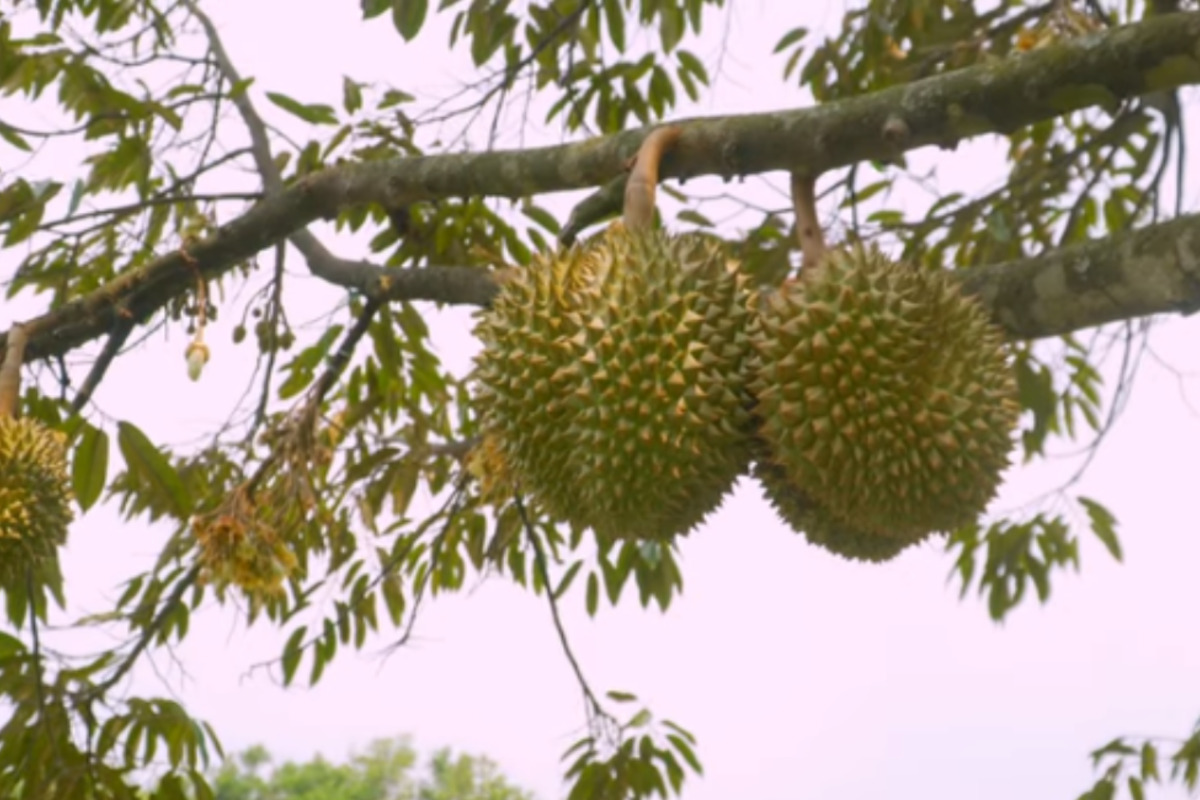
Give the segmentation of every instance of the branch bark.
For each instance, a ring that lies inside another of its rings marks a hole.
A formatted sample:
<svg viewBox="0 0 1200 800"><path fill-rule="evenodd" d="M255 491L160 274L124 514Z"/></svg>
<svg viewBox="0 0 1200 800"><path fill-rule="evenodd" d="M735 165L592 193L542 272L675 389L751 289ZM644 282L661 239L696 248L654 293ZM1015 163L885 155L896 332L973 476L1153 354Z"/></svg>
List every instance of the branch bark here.
<svg viewBox="0 0 1200 800"><path fill-rule="evenodd" d="M1200 82L1200 12L1164 16L1021 55L816 108L679 121L684 136L662 166L662 178L717 175L729 178L779 169L812 174L929 145L952 146L959 140L989 132L1003 133L1076 110ZM29 359L63 354L111 330L118 315L142 321L192 284L191 260L208 277L216 277L315 220L334 217L342 209L371 202L390 207L431 199L476 195L514 198L603 185L616 177L648 131L641 129L567 145L523 150L434 156L342 165L302 178L183 252L169 253L143 268L29 322ZM1130 274L1094 252L1089 265L1110 264L1111 269L1083 270L1090 282L1078 296L1079 276L1057 270L1063 291L1054 288L1042 258L1001 277L1003 265L987 268L970 279L1015 335L1041 336L1125 316L1194 307L1192 249L1164 263L1160 246L1143 241L1146 231L1129 238L1158 277ZM338 266L357 265L350 275L339 269L328 277L336 283L403 299L474 303L495 291L483 270L475 280L465 280L469 269L388 270L335 258ZM1041 297L1064 297L1075 311L1049 309ZM1097 299L1095 286L1105 287L1130 304ZM894 137L895 119L903 120L906 136ZM1015 274L1042 284L1022 288ZM1199 223L1177 220L1180 227L1195 232ZM1020 303L1031 298L1034 306L1022 310Z"/></svg>
<svg viewBox="0 0 1200 800"><path fill-rule="evenodd" d="M1031 339L1061 334L1124 319L1170 312L1188 314L1200 311L1200 215L1189 215L1128 233L1048 252L1038 258L990 265L963 273L965 292L978 296L1012 338Z"/></svg>

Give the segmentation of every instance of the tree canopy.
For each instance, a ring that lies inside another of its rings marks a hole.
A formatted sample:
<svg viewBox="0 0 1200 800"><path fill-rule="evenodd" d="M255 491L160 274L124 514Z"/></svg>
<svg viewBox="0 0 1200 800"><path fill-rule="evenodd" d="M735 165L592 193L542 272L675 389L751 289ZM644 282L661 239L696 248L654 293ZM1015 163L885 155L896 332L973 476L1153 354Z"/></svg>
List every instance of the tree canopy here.
<svg viewBox="0 0 1200 800"><path fill-rule="evenodd" d="M1135 353L1155 320L1200 310L1200 216L1184 212L1183 90L1200 82L1200 13L1164 0L999 0L859 0L827 36L802 27L802 3L779 13L775 79L797 90L796 106L752 114L681 116L710 94L722 56L697 46L739 3L722 0L362 0L363 25L392 25L399 44L442 35L479 70L475 83L431 95L418 81L390 84L344 76L339 104L283 94L243 73L201 0L0 0L0 272L6 291L0 346L24 366L19 413L63 434L77 526L100 504L164 531L154 565L128 576L109 610L75 621L63 613L70 582L55 562L0 572L7 630L0 630L0 704L13 712L0 726L0 795L23 798L270 797L249 761L209 779L219 734L174 698L124 696L123 680L154 651L182 642L203 603L231 604L288 635L274 668L285 684L318 682L338 654L374 643L407 644L423 602L496 574L542 597L585 700L586 731L562 756L571 798L671 796L702 772L700 743L682 724L655 716L634 694L593 688L558 613L561 602L582 602L590 615L630 594L667 612L683 585L684 537L668 542L613 541L562 524L512 493L497 497L481 448L473 379L440 358L425 317L436 306L488 307L514 269L588 237L620 210L632 158L651 129L669 120L681 137L661 165L665 225L711 233L757 287L779 286L799 262L790 206L766 207L746 189L746 178L784 172L818 181L822 221L911 263L951 270L1010 339L1020 404L1019 459L1044 460L1055 441L1100 446L1136 376ZM1080 535L1095 535L1116 560L1123 554L1113 513L1069 485L1051 488L1051 502L945 532L946 550L962 592L980 592L996 621L1031 596L1045 602L1060 570L1078 568ZM135 419L112 418L93 398L115 362L143 358L168 334L191 378L206 382L239 349L255 362L252 386L225 386L225 422L191 443L156 442ZM1169 745L1154 737L1119 738L1093 753L1100 774L1088 797L1140 796L1155 780L1200 785L1200 726ZM910 154L986 138L1001 146L1005 179L992 189L947 190L909 167ZM428 798L521 797L481 763L440 754ZM335 780L349 799L373 770L314 764L276 771L269 782ZM110 645L83 656L56 650L47 626L100 629ZM403 778L412 751L391 743L365 757ZM533 120L554 129L557 143L530 147L516 134ZM1126 354L1107 398L1099 363L1112 346ZM230 342L205 336L216 319L236 320ZM556 211L554 194L586 192L567 212ZM308 310L319 285L320 324L301 322ZM899 189L916 184L929 190L919 201Z"/></svg>
<svg viewBox="0 0 1200 800"><path fill-rule="evenodd" d="M437 751L428 759L428 777L413 774L418 756L406 738L373 741L363 752L354 754L347 763L333 764L318 756L306 762L273 765L270 753L262 746L252 747L228 760L212 777L212 786L216 800L531 800L528 794L510 785L486 757L452 753L447 747Z"/></svg>

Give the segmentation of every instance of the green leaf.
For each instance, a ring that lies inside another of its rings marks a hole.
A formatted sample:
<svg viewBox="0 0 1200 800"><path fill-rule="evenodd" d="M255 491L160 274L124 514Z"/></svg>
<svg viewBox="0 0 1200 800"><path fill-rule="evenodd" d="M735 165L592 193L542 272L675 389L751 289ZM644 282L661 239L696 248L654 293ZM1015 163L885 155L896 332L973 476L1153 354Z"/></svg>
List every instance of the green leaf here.
<svg viewBox="0 0 1200 800"><path fill-rule="evenodd" d="M26 650L24 644L18 638L6 633L0 632L0 664L15 654L23 653Z"/></svg>
<svg viewBox="0 0 1200 800"><path fill-rule="evenodd" d="M777 54L789 47L801 41L808 34L808 29L803 27L797 27L787 32L779 41L774 48L773 53Z"/></svg>
<svg viewBox="0 0 1200 800"><path fill-rule="evenodd" d="M410 41L417 36L424 23L428 10L428 0L392 0L392 16L394 25L405 41Z"/></svg>
<svg viewBox="0 0 1200 800"><path fill-rule="evenodd" d="M538 206L531 203L526 203L522 205L521 210L523 214L540 225L549 232L556 235L560 232L561 227L557 219L548 211Z"/></svg>
<svg viewBox="0 0 1200 800"><path fill-rule="evenodd" d="M669 53L680 43L685 31L685 20L683 12L673 3L663 5L660 11L660 25L659 29L663 51Z"/></svg>
<svg viewBox="0 0 1200 800"><path fill-rule="evenodd" d="M1122 561L1122 550L1115 529L1116 521L1112 514L1104 506L1089 498L1081 496L1077 500L1087 511L1091 524L1092 530L1105 546L1116 561Z"/></svg>
<svg viewBox="0 0 1200 800"><path fill-rule="evenodd" d="M0 122L0 138L6 141L14 147L25 152L31 152L32 148L22 136L9 126Z"/></svg>
<svg viewBox="0 0 1200 800"><path fill-rule="evenodd" d="M245 94L248 89L256 80L252 77L244 78L234 83L229 90L229 95L230 99L235 99Z"/></svg>
<svg viewBox="0 0 1200 800"><path fill-rule="evenodd" d="M619 0L604 0L604 13L608 28L609 36L618 52L624 52L626 46L625 33L625 13Z"/></svg>
<svg viewBox="0 0 1200 800"><path fill-rule="evenodd" d="M590 572L588 578L586 592L586 600L585 604L588 615L594 617L598 609L599 595L599 581L596 572Z"/></svg>
<svg viewBox="0 0 1200 800"><path fill-rule="evenodd" d="M693 749L692 744L685 740L682 736L674 734L668 734L666 738L670 743L674 749L688 764L696 774L703 775L703 768Z"/></svg>
<svg viewBox="0 0 1200 800"><path fill-rule="evenodd" d="M186 520L192 513L193 501L180 476L160 450L152 444L142 431L129 422L119 421L118 426L118 443L130 472L140 477L160 502L167 506L171 515L180 520Z"/></svg>
<svg viewBox="0 0 1200 800"><path fill-rule="evenodd" d="M332 125L337 123L337 117L333 107L323 104L304 104L284 94L273 92L267 92L266 97L275 105L301 119L312 124L327 124Z"/></svg>
<svg viewBox="0 0 1200 800"><path fill-rule="evenodd" d="M98 499L106 483L109 448L109 439L104 431L91 425L84 425L78 443L75 448L72 466L72 490L81 509L87 511Z"/></svg>
<svg viewBox="0 0 1200 800"><path fill-rule="evenodd" d="M583 564L582 560L578 560L571 565L559 583L558 587L553 592L553 596L557 599L561 598L567 591Z"/></svg>
<svg viewBox="0 0 1200 800"><path fill-rule="evenodd" d="M676 217L678 221L693 224L701 227L710 228L714 227L714 223L708 217L693 209L685 209L678 213Z"/></svg>
<svg viewBox="0 0 1200 800"><path fill-rule="evenodd" d="M292 682L303 652L302 643L307 630L307 626L302 625L289 636L284 648L282 658L282 667L285 687Z"/></svg>
<svg viewBox="0 0 1200 800"><path fill-rule="evenodd" d="M638 728L646 726L652 719L652 714L649 709L644 708L639 711L625 724L624 728Z"/></svg>
<svg viewBox="0 0 1200 800"><path fill-rule="evenodd" d="M1149 741L1143 744L1141 752L1141 777L1143 781L1159 781L1160 777L1158 769L1158 755L1155 745Z"/></svg>
<svg viewBox="0 0 1200 800"><path fill-rule="evenodd" d="M343 77L343 107L347 113L354 113L362 108L363 102L361 84L348 77Z"/></svg>
<svg viewBox="0 0 1200 800"><path fill-rule="evenodd" d="M701 83L707 85L709 81L709 77L705 66L695 55L688 51L680 49L676 54L676 57L679 62L681 70L681 75L686 74L694 78Z"/></svg>
<svg viewBox="0 0 1200 800"><path fill-rule="evenodd" d="M391 8L391 3L387 0L361 0L361 8L364 19L371 19L381 15Z"/></svg>
<svg viewBox="0 0 1200 800"><path fill-rule="evenodd" d="M616 702L632 702L637 700L636 695L626 692L614 690L611 690L605 693L608 698Z"/></svg>

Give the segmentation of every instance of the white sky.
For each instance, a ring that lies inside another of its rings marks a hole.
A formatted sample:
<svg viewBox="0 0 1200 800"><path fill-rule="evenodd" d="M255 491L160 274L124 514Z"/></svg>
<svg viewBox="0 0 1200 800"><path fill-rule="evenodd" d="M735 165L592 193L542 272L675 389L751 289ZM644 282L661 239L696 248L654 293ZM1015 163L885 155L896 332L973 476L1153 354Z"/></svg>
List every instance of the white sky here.
<svg viewBox="0 0 1200 800"><path fill-rule="evenodd" d="M884 566L852 565L806 544L777 520L749 481L682 547L686 590L667 615L641 610L632 599L590 621L583 612L582 587L562 603L575 646L594 688L629 690L697 734L707 774L684 789L687 800L919 797L935 800L1075 797L1094 780L1086 753L1120 733L1182 735L1200 713L1200 636L1195 635L1200 547L1194 503L1200 435L1200 386L1147 359L1125 415L1077 490L1109 505L1119 519L1127 563L1116 565L1084 529L1082 574L1055 574L1050 605L1025 604L1000 628L973 597L961 602L947 576L953 560L935 545L919 548ZM154 662L190 711L214 724L230 751L261 742L280 757L308 758L315 750L335 759L377 737L411 733L424 750L445 744L490 755L513 780L548 798L560 796L560 752L579 735L584 713L569 667L561 655L544 600L492 579L473 591L427 604L414 645L383 661L374 654L392 639L383 635L362 654L343 652L316 689L281 689L249 665L276 657L288 630L244 629L233 610L211 608L194 620L192 633L177 654L187 675L160 652ZM261 99L264 90L282 91L305 101L339 103L342 75L384 80L421 96L439 95L469 73L435 30L406 46L385 18L364 26L356 4L290 0L206 1L242 74L256 77L260 112L294 132L288 120ZM135 420L158 442L186 442L220 424L249 376L249 351L227 345L234 314L226 313L210 332L215 355L199 385L185 378L182 330L116 362L95 400L108 415ZM680 109L680 116L806 106L807 98L779 81L781 63L768 55L786 27L838 22L841 3L769 18L786 4L739 1L728 33L716 26L694 50L706 58L728 47L718 90L697 109ZM154 558L167 530L123 523L113 512L99 508L77 523L65 558L73 612L103 611L118 582ZM979 191L998 177L995 150L976 145L956 153L921 152L926 164L942 163L941 187ZM1200 317L1163 322L1153 337L1154 350L1174 369L1200 375ZM998 506L1011 509L1053 487L1074 464L1059 460L1014 474ZM448 364L464 367L474 349L465 312L436 314L433 343ZM340 300L340 292L303 278L296 302L315 313ZM132 691L149 695L166 691L153 671L141 668ZM360 240L326 238L341 256L364 254ZM559 140L532 123L527 144ZM770 206L781 204L749 180L744 188ZM545 202L565 215L572 197ZM17 314L0 311L2 328Z"/></svg>

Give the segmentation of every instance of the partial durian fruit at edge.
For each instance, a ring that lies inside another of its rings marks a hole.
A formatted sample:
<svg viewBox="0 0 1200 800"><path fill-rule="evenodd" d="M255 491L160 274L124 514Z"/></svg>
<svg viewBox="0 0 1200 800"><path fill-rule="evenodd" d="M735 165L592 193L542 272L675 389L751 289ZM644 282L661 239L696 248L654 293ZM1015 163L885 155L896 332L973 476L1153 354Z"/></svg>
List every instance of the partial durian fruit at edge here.
<svg viewBox="0 0 1200 800"><path fill-rule="evenodd" d="M768 296L753 322L752 390L764 453L753 470L779 514L813 542L848 558L883 562L934 533L949 531L975 520L995 494L1014 443L1012 434L1019 414L1014 373L1002 331L992 323L980 303L962 293L958 282L944 271L895 262L876 248L853 245L825 252L821 242L819 259L811 259L799 277Z"/></svg>
<svg viewBox="0 0 1200 800"><path fill-rule="evenodd" d="M680 135L677 127L652 131L639 151L626 192L625 222L568 251L537 254L528 268L509 278L476 329L485 347L476 362L476 402L493 460L499 458L516 486L553 517L577 527L591 527L601 537L663 540L688 532L716 507L749 464L752 437L745 369L750 350L747 331L754 295L718 241L697 235L674 236L651 228L659 158Z"/></svg>
<svg viewBox="0 0 1200 800"><path fill-rule="evenodd" d="M15 417L25 339L24 329L15 324L9 331L7 352L0 370L0 589L24 584L26 567L39 567L56 560L58 547L65 543L72 516L64 437L35 420Z"/></svg>

